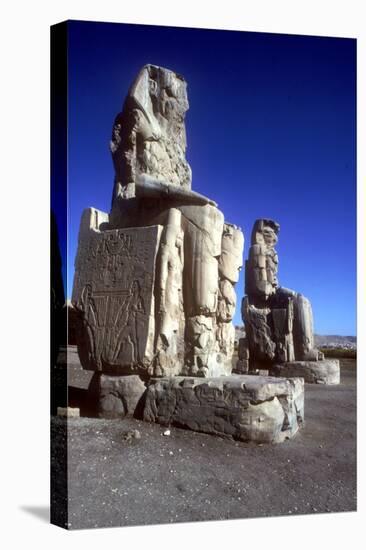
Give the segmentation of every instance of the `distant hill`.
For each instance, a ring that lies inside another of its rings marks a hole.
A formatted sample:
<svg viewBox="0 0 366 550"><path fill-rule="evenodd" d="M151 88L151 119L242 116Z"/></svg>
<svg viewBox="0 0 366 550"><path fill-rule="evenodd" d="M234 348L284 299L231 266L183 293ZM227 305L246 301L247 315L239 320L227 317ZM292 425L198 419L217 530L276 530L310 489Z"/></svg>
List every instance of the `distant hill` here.
<svg viewBox="0 0 366 550"><path fill-rule="evenodd" d="M317 347L327 347L334 348L341 347L347 349L355 349L357 346L357 336L326 335L319 335L315 334L315 343Z"/></svg>
<svg viewBox="0 0 366 550"><path fill-rule="evenodd" d="M315 345L318 347L353 349L357 349L357 336L326 335L322 335L314 334L315 341ZM236 341L244 335L244 326L235 326L235 339Z"/></svg>

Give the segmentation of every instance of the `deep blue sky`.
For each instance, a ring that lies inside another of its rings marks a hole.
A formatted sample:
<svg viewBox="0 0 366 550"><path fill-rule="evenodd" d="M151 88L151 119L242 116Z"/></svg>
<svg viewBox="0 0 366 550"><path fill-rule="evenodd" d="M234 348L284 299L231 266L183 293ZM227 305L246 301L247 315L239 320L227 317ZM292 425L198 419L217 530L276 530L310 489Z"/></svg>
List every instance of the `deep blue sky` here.
<svg viewBox="0 0 366 550"><path fill-rule="evenodd" d="M186 119L188 145L187 156L193 172L193 189L215 199L228 221L241 226L245 235L245 258L249 250L252 225L257 217L271 217L282 225L278 247L280 284L302 293L312 301L316 333L354 335L356 330L356 122L356 40L346 39L130 25L82 22L69 22L69 152L68 165L69 237L69 267L67 281L67 296L71 294L79 222L83 208L90 206L109 212L113 183L113 168L109 150L109 142L114 117L120 110L129 87L140 68L147 63L164 66L182 74L187 81L190 106ZM238 304L234 322L241 325L240 302L244 292L243 269L237 288Z"/></svg>

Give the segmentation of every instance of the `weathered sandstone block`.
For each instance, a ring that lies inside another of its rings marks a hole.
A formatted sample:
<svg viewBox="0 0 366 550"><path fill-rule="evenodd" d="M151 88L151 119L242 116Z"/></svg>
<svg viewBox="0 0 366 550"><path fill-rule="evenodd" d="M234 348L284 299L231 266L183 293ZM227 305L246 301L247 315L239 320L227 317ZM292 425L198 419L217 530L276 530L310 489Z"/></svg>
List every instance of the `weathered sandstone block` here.
<svg viewBox="0 0 366 550"><path fill-rule="evenodd" d="M306 383L328 384L331 385L340 383L340 367L339 360L335 359L325 359L327 360L313 361L295 361L282 364L277 364L272 367L269 373L274 376L286 377L302 377Z"/></svg>
<svg viewBox="0 0 366 550"><path fill-rule="evenodd" d="M139 376L135 375L117 376L111 376L102 374L98 375L97 388L96 388L98 404L98 413L99 417L108 418L115 418L134 415L142 397L147 388Z"/></svg>
<svg viewBox="0 0 366 550"><path fill-rule="evenodd" d="M236 439L261 443L277 443L293 437L303 422L304 414L304 381L300 378L290 379L241 375L233 375L228 377L208 378L181 377L153 379L149 383L145 398L143 417L145 421L157 422L165 426L172 425L212 434L231 436Z"/></svg>

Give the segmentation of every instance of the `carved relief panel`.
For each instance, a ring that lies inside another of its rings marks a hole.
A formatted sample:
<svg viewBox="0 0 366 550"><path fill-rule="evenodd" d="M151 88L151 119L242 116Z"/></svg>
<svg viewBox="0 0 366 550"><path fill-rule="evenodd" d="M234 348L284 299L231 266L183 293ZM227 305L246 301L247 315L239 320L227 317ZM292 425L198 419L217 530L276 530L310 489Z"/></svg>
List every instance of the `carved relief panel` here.
<svg viewBox="0 0 366 550"><path fill-rule="evenodd" d="M155 266L161 231L160 225L143 228L99 231L92 228L80 232L78 253L75 264L75 275L73 297L73 303L79 313L81 337L84 345L79 345L80 358L84 368L113 373L133 372L147 369L153 358L154 334L154 288Z"/></svg>

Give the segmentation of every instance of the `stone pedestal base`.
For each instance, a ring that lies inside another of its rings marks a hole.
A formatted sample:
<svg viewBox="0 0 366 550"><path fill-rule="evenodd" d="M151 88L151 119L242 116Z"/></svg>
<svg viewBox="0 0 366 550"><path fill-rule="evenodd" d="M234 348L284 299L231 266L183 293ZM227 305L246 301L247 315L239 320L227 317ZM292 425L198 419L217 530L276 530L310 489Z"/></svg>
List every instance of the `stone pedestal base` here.
<svg viewBox="0 0 366 550"><path fill-rule="evenodd" d="M270 371L271 376L276 376L289 378L296 377L302 377L306 383L313 383L331 385L340 384L340 369L339 360L335 359L325 359L327 360L313 361L297 361L274 365Z"/></svg>
<svg viewBox="0 0 366 550"><path fill-rule="evenodd" d="M142 397L146 389L145 385L138 375L133 375L117 376L101 374L97 373L93 381L92 391L97 401L97 406L98 416L102 418L122 418L126 416L132 416L138 411Z"/></svg>
<svg viewBox="0 0 366 550"><path fill-rule="evenodd" d="M304 384L302 379L293 378L289 379L243 375L234 375L226 377L210 378L181 377L154 379L150 381L145 395L143 417L145 421L156 422L166 426L172 425L211 434L231 436L235 439L260 443L277 443L293 437L303 422L304 412Z"/></svg>

